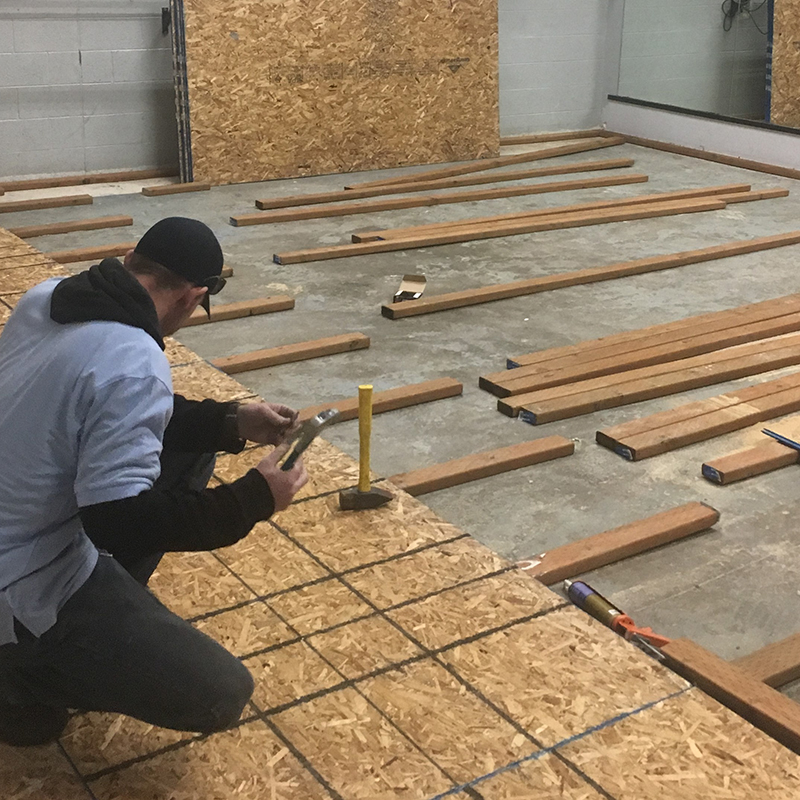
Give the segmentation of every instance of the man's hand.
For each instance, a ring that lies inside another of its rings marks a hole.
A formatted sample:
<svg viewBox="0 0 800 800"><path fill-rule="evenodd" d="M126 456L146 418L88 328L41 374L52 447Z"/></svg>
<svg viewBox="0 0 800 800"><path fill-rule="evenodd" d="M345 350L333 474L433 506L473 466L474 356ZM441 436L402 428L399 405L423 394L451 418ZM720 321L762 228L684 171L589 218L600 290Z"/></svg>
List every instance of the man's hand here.
<svg viewBox="0 0 800 800"><path fill-rule="evenodd" d="M289 444L281 444L257 464L256 468L267 481L273 496L276 513L288 507L296 493L304 486L308 479L307 473L301 459L298 459L290 470L286 471L281 470L279 462L289 450Z"/></svg>
<svg viewBox="0 0 800 800"><path fill-rule="evenodd" d="M265 403L248 403L239 405L237 412L237 421L239 437L261 444L279 444L294 426L298 416L298 412L284 405Z"/></svg>

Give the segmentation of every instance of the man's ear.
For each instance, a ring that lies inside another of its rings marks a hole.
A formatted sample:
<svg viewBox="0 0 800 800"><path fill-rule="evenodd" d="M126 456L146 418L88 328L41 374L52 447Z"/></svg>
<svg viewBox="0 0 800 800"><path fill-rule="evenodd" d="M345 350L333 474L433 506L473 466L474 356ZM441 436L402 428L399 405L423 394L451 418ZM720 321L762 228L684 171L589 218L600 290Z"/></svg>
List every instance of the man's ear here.
<svg viewBox="0 0 800 800"><path fill-rule="evenodd" d="M128 267L131 259L133 255L134 251L133 249L129 250L128 250L124 257L123 264L126 267Z"/></svg>

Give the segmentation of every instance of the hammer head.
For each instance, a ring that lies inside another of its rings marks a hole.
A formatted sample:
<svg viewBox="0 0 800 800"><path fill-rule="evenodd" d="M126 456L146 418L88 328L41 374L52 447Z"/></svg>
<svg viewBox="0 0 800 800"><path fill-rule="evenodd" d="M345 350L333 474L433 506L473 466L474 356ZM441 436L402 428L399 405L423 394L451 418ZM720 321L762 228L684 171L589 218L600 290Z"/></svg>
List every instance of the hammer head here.
<svg viewBox="0 0 800 800"><path fill-rule="evenodd" d="M377 508L386 504L393 499L393 494L387 490L372 486L368 491L362 492L356 487L340 491L339 496L341 510L360 510Z"/></svg>

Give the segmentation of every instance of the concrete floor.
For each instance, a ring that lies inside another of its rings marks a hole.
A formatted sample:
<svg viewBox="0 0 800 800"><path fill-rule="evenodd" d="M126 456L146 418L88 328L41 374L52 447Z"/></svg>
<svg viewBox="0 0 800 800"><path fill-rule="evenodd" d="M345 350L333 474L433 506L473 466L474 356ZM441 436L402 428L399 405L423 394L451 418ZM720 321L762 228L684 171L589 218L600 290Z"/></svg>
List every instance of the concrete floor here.
<svg viewBox="0 0 800 800"><path fill-rule="evenodd" d="M186 329L177 338L207 358L354 331L366 332L373 342L369 350L241 374L236 378L261 396L298 407L353 396L359 383L372 382L377 390L449 375L464 382L464 396L375 417L373 427L373 469L387 475L539 436L560 434L576 440L575 456L424 496L428 506L507 558L524 558L693 500L706 501L723 515L714 530L587 575L586 579L639 622L669 636L689 636L725 658L736 658L800 629L800 545L795 523L800 474L794 467L728 487L715 487L700 477L700 463L744 445L744 431L637 463L629 463L593 443L596 429L774 377L778 372L533 428L496 412L494 398L477 388L478 375L504 368L505 357L800 291L800 247L789 248L393 322L380 317L380 304L389 301L404 273L425 273L430 295L800 229L800 186L794 181L628 145L563 159L569 161L629 156L637 159L633 170L651 175L648 184L246 228L229 227L228 215L252 211L255 198L340 189L346 179L332 176L215 188L210 192L152 198L135 195L98 196L92 209L81 207L3 215L2 226L123 213L134 216L135 227L32 239L44 251L135 239L160 217L178 214L198 217L213 227L236 274L220 297L222 303L287 292L298 299L294 311ZM273 265L272 253L348 241L352 232L733 182L748 182L755 188L786 186L793 192L788 198L732 206L723 211L535 234L395 253L289 266ZM327 439L357 457L357 423L353 421L332 428ZM353 182L395 172L347 176Z"/></svg>

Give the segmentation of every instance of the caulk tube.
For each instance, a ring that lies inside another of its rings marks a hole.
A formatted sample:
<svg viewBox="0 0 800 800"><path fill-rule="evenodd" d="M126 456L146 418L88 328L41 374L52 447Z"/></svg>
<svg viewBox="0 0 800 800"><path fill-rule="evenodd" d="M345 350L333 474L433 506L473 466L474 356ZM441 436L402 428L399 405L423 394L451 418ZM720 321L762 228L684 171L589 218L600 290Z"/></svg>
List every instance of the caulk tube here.
<svg viewBox="0 0 800 800"><path fill-rule="evenodd" d="M563 586L566 593L571 602L608 627L616 630L620 622L630 620L626 615L590 586L582 581L574 581L565 580Z"/></svg>

